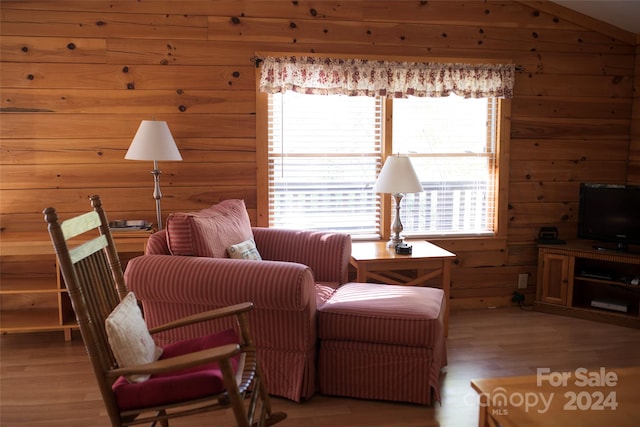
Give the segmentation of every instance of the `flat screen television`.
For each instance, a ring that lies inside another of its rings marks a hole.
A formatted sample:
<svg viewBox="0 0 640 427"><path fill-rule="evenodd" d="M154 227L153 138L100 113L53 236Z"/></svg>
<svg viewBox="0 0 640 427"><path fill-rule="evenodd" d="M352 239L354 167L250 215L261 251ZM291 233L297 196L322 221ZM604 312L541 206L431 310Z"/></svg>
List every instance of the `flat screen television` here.
<svg viewBox="0 0 640 427"><path fill-rule="evenodd" d="M640 244L640 186L605 184L581 183L580 188L578 225L578 238L608 243L593 245L599 249L609 249L621 251L630 251L629 245Z"/></svg>

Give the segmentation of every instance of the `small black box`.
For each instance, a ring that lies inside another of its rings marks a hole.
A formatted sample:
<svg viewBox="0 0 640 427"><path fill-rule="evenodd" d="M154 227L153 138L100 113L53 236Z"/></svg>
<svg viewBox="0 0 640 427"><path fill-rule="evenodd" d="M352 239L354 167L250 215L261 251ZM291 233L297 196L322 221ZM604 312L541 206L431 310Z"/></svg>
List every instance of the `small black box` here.
<svg viewBox="0 0 640 427"><path fill-rule="evenodd" d="M406 243L400 243L395 246L395 250L396 254L412 254L412 246Z"/></svg>

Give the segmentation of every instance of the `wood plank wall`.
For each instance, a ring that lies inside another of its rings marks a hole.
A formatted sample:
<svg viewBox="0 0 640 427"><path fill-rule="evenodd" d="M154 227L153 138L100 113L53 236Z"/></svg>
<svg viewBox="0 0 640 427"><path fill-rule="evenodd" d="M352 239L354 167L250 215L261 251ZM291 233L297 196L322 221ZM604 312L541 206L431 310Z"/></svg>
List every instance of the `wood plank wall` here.
<svg viewBox="0 0 640 427"><path fill-rule="evenodd" d="M632 121L630 135L630 144L627 183L640 185L640 34L638 34L636 40L634 92L632 112Z"/></svg>
<svg viewBox="0 0 640 427"><path fill-rule="evenodd" d="M161 163L164 213L200 209L227 198L244 198L255 223L257 197L256 176L255 68L251 58L261 51L366 55L404 55L425 58L492 58L512 61L518 65L511 120L508 237L506 243L457 241L443 242L459 255L452 276L454 305L508 303L519 273L529 273L528 296L534 294L537 253L534 240L540 226L558 226L562 239L575 237L579 181L640 182L640 146L638 80L633 78L640 74L636 36L547 2L489 1L396 1L360 0L322 1L210 0L160 1L4 0L0 3L1 65L1 150L0 216L2 232L44 230L41 210L54 205L64 218L86 210L89 194L100 194L111 218L141 218L155 220L150 163L122 159L141 119L167 120L185 160ZM630 125L635 105L635 125Z"/></svg>

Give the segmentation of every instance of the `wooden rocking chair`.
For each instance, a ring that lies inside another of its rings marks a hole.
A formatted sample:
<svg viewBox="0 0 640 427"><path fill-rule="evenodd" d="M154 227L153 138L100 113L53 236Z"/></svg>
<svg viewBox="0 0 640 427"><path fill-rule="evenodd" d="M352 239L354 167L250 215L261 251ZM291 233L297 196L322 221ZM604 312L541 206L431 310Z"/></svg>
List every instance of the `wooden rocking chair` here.
<svg viewBox="0 0 640 427"><path fill-rule="evenodd" d="M134 296L126 287L120 262L99 197L91 196L92 211L60 223L55 209L47 208L44 213L48 228L88 354L112 425L117 427L146 423L168 427L170 419L228 408L232 409L237 425L242 427L272 425L286 418L286 413L272 413L270 399L256 359L255 348L249 330L247 317L253 306L250 302L201 313L147 331ZM170 344L162 349L163 354L157 359L158 350L150 337L153 333L226 316L236 316L236 327L201 338ZM137 348L149 337L145 350L152 344L152 359L129 366L117 362ZM128 328L141 323L145 330L131 337ZM131 347L117 347L115 340L124 337L125 342L133 337ZM126 319L123 326L117 323L123 313Z"/></svg>

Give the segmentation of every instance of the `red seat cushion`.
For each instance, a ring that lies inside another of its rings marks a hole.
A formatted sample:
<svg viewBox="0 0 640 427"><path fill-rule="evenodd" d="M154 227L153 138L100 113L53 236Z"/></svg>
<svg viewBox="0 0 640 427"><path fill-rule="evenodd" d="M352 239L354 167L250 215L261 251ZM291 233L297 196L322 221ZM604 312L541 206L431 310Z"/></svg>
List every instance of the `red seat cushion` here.
<svg viewBox="0 0 640 427"><path fill-rule="evenodd" d="M209 364L163 374L153 375L149 380L138 383L129 383L124 377L120 377L112 386L119 408L123 410L146 407L190 400L223 392L225 388L221 371L217 363ZM163 353L160 359L165 359L227 344L239 343L238 337L234 330L230 329L225 331L194 339L186 340L170 344L163 348ZM231 359L232 367L235 373L238 363L239 355Z"/></svg>
<svg viewBox="0 0 640 427"><path fill-rule="evenodd" d="M321 340L338 340L409 346L432 347L442 334L443 329L441 313L445 306L444 293L441 289L422 287L365 283L347 283L338 288L319 309L318 334Z"/></svg>

